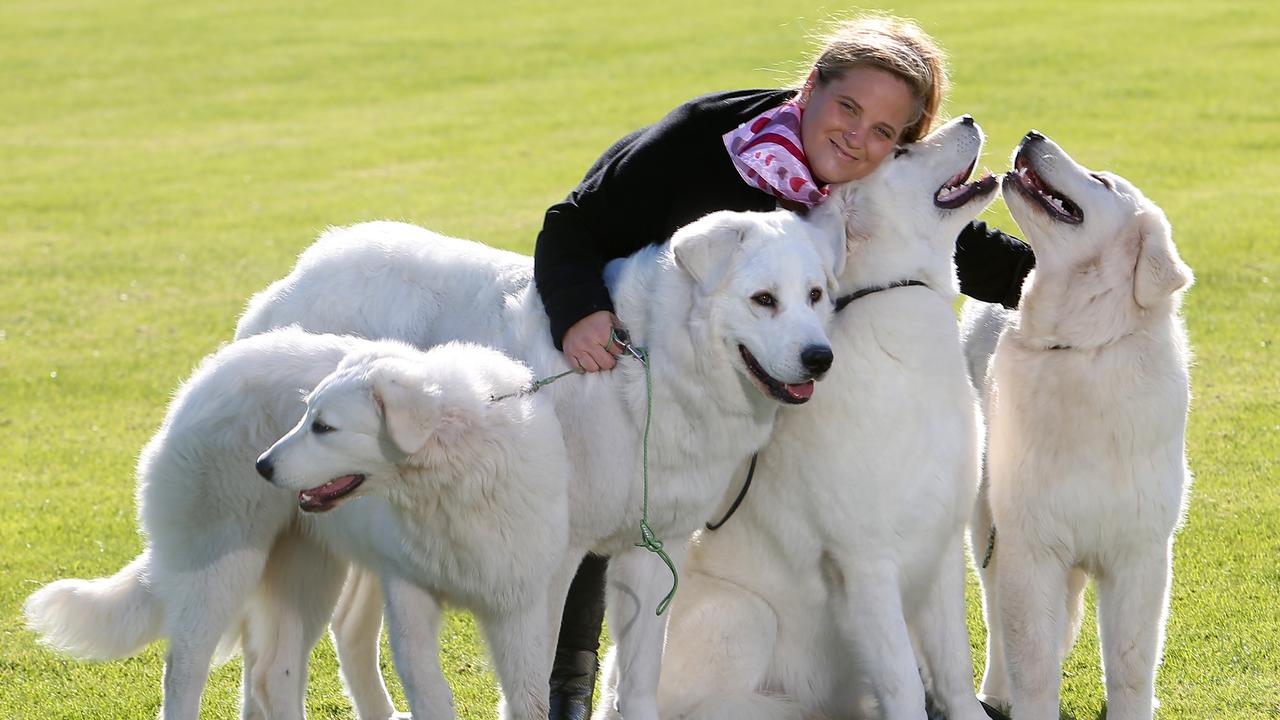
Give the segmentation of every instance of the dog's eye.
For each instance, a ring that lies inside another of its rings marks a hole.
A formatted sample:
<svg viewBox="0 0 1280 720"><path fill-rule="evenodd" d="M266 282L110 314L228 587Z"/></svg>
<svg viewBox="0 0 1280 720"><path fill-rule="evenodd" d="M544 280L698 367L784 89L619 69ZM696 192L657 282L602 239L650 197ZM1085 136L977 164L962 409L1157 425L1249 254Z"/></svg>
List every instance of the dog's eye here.
<svg viewBox="0 0 1280 720"><path fill-rule="evenodd" d="M776 305L776 298L771 293L765 292L761 292L752 296L752 301L763 307L772 307Z"/></svg>
<svg viewBox="0 0 1280 720"><path fill-rule="evenodd" d="M1096 173L1092 173L1091 177L1103 184L1103 185L1109 189L1114 189L1112 182L1107 178Z"/></svg>
<svg viewBox="0 0 1280 720"><path fill-rule="evenodd" d="M823 291L819 288L815 287L810 290L809 297L811 304L816 304L821 300L823 296Z"/></svg>
<svg viewBox="0 0 1280 720"><path fill-rule="evenodd" d="M318 434L324 434L335 431L335 428L324 423L319 420L315 420L311 425L311 432Z"/></svg>
<svg viewBox="0 0 1280 720"><path fill-rule="evenodd" d="M897 158L902 156L908 154L908 149L904 147L897 147L894 151L894 157Z"/></svg>

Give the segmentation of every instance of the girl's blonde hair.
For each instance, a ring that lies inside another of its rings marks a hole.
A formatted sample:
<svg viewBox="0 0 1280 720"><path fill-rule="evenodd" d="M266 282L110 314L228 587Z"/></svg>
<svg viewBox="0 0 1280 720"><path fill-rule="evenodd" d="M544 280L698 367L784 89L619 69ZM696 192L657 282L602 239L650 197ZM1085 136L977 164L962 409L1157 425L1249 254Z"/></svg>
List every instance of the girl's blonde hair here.
<svg viewBox="0 0 1280 720"><path fill-rule="evenodd" d="M904 129L899 142L905 143L914 142L928 133L939 113L948 85L945 51L913 21L886 15L866 15L837 22L822 38L822 46L810 67L819 85L841 78L848 69L863 66L879 68L900 77L911 87L916 101L916 113Z"/></svg>

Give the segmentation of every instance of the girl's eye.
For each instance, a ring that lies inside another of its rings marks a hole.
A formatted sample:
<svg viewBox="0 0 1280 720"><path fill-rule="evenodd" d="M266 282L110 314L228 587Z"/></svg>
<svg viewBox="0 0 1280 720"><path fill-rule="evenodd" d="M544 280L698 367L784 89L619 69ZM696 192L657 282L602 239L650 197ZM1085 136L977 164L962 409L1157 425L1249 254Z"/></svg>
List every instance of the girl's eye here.
<svg viewBox="0 0 1280 720"><path fill-rule="evenodd" d="M876 132L881 135L884 139L889 140L893 139L891 133L887 130L883 128L876 128Z"/></svg>
<svg viewBox="0 0 1280 720"><path fill-rule="evenodd" d="M316 434L325 434L333 431L336 429L318 420L314 420L311 426L311 431Z"/></svg>
<svg viewBox="0 0 1280 720"><path fill-rule="evenodd" d="M809 297L812 305L820 302L823 296L823 293L821 289L816 287L810 290Z"/></svg>
<svg viewBox="0 0 1280 720"><path fill-rule="evenodd" d="M765 292L761 292L752 296L752 301L763 307L772 307L776 305L776 298L771 293Z"/></svg>

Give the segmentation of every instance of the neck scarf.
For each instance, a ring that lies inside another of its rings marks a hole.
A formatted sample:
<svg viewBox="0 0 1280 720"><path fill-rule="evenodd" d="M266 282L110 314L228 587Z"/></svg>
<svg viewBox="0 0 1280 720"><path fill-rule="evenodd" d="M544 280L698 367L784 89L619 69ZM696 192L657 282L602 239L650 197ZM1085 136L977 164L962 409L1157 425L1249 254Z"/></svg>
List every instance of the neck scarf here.
<svg viewBox="0 0 1280 720"><path fill-rule="evenodd" d="M736 170L746 183L782 199L813 207L825 200L829 189L816 183L809 169L800 138L802 110L795 102L790 101L765 112L723 135L723 141Z"/></svg>

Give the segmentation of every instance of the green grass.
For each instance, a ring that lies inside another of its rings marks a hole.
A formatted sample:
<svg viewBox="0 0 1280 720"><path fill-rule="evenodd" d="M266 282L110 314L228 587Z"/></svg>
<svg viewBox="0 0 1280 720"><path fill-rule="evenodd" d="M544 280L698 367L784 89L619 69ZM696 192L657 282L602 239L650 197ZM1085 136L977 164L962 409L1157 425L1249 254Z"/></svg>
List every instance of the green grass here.
<svg viewBox="0 0 1280 720"><path fill-rule="evenodd" d="M803 3L489 3L393 2L247 3L54 0L10 0L0 26L0 492L0 717L130 718L151 716L159 705L161 648L118 662L82 665L40 648L18 619L21 600L45 581L110 574L140 550L132 501L134 458L161 418L170 392L201 357L228 340L245 298L289 269L293 258L326 225L393 217L528 252L546 206L560 198L611 140L695 94L725 88L777 85L797 76L808 33L835 7ZM1054 9L1004 2L957 3L927 0L896 8L919 19L951 52L954 86L949 109L974 114L989 135L987 165L998 171L1025 130L1038 127L1087 165L1125 174L1165 208L1197 281L1183 308L1197 355L1188 449L1196 476L1187 522L1179 537L1166 656L1159 680L1162 718L1280 718L1280 494L1275 487L1280 431L1277 349L1280 273L1280 102L1276 94L1280 6L1261 2L1080 2ZM495 693L469 618L457 614L445 629L445 660L463 718L492 718ZM1103 710L1095 633L1091 623L1065 668L1064 715L1092 720ZM311 717L348 717L327 639L315 652L308 701ZM238 662L214 671L204 703L206 717L237 717ZM974 648L984 640L975 594L970 596ZM1013 229L999 204L988 219Z"/></svg>

